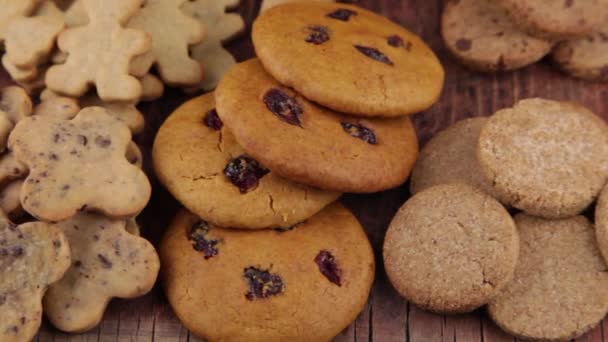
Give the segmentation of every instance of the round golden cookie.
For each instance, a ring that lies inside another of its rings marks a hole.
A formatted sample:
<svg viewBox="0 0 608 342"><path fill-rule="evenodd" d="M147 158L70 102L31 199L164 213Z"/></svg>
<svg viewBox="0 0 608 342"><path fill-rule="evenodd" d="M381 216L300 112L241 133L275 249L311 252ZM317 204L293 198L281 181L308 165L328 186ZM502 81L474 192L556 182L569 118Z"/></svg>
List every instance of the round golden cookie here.
<svg viewBox="0 0 608 342"><path fill-rule="evenodd" d="M478 158L483 172L492 182L495 192L503 202L533 215L549 218L562 218L578 214L591 204L598 195L608 178L608 130L603 120L587 109L578 104L534 98L520 101L513 107L501 110L491 117L481 131L478 149Z"/></svg>
<svg viewBox="0 0 608 342"><path fill-rule="evenodd" d="M440 313L461 313L471 311L487 303L511 281L516 266L519 247L518 233L512 218L502 205L484 192L465 184L455 183L432 187L415 195L402 206L391 223L386 235L383 249L385 269L392 284L403 297L424 309Z"/></svg>
<svg viewBox="0 0 608 342"><path fill-rule="evenodd" d="M179 214L169 228L160 245L165 293L178 318L195 336L210 341L246 341L250 342L283 341L297 342L329 341L350 324L364 307L374 279L374 255L365 233L355 217L339 204L333 204L293 230L281 231L271 230L249 231L217 228L184 211Z"/></svg>
<svg viewBox="0 0 608 342"><path fill-rule="evenodd" d="M608 186L605 186L600 195L597 202L595 210L595 214L596 236L599 248L603 256L605 261L608 262Z"/></svg>
<svg viewBox="0 0 608 342"><path fill-rule="evenodd" d="M247 153L278 174L289 179L321 188L344 192L375 192L395 187L406 181L418 153L418 144L415 130L409 117L388 119L352 117L321 107L307 100L288 88L283 87L264 70L259 60L253 59L234 66L225 76L218 86L216 93L218 112L225 124L230 128L238 142Z"/></svg>
<svg viewBox="0 0 608 342"><path fill-rule="evenodd" d="M608 311L608 277L607 268L598 250L593 228L586 218L580 216L559 220L550 220L519 214L514 218L520 232L521 244L520 256L514 279L488 306L488 311L492 319L504 330L520 338L547 341L568 341L581 335L599 323Z"/></svg>
<svg viewBox="0 0 608 342"><path fill-rule="evenodd" d="M599 31L588 36L560 42L553 51L551 55L554 62L561 69L565 72L575 77L592 81L597 81L608 82L608 20Z"/></svg>
<svg viewBox="0 0 608 342"><path fill-rule="evenodd" d="M252 37L256 53L270 74L285 86L291 87L309 99L333 110L364 116L399 116L423 111L436 102L443 87L444 73L442 66L433 52L419 37L388 19L359 7L339 3L300 1L276 6L263 13L253 24Z"/></svg>
<svg viewBox="0 0 608 342"><path fill-rule="evenodd" d="M485 117L463 119L435 135L422 149L411 174L410 183L411 194L415 194L435 185L459 182L480 188L489 194L494 196L492 185L482 172L477 159L477 147L480 131L487 121Z"/></svg>
<svg viewBox="0 0 608 342"><path fill-rule="evenodd" d="M339 193L320 190L308 186L297 184L279 177L245 154L230 131L224 127L215 110L214 95L212 93L194 99L179 107L164 123L157 134L153 149L153 163L159 180L185 207L206 220L220 226L255 229L291 226L305 220L339 197Z"/></svg>

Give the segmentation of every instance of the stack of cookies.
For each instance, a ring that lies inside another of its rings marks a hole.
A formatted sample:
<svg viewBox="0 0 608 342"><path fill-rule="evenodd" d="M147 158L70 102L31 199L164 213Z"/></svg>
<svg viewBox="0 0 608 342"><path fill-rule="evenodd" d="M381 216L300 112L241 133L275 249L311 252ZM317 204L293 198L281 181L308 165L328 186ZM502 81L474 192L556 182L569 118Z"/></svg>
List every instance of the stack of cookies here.
<svg viewBox="0 0 608 342"><path fill-rule="evenodd" d="M512 70L532 64L550 53L554 64L567 73L575 77L595 81L608 81L608 0L569 1L513 0L459 0L448 1L444 9L441 21L441 30L446 45L452 54L464 64L476 70L485 71L497 71Z"/></svg>
<svg viewBox="0 0 608 342"><path fill-rule="evenodd" d="M253 25L253 41L258 57L233 66L220 82L215 92L191 100L176 110L159 129L153 148L153 162L159 180L188 210L178 214L161 242L162 278L168 299L181 322L198 337L212 341L329 341L354 320L365 304L374 278L375 266L374 255L365 233L356 218L336 201L343 192L366 193L384 190L400 185L407 179L418 153L417 136L408 115L424 110L437 100L444 81L443 70L433 52L415 35L384 18L355 6L325 2L297 2L274 7L263 13Z"/></svg>
<svg viewBox="0 0 608 342"><path fill-rule="evenodd" d="M608 312L608 189L604 187L608 179L608 128L602 119L578 104L536 98L523 100L486 118L472 118L461 121L439 133L424 147L412 173L411 190L414 195L399 211L387 231L384 247L385 268L391 281L400 294L421 308L440 313L463 313L486 305L490 316L504 331L525 339L565 341L578 337L599 323ZM600 196L595 211L595 226L582 213Z"/></svg>

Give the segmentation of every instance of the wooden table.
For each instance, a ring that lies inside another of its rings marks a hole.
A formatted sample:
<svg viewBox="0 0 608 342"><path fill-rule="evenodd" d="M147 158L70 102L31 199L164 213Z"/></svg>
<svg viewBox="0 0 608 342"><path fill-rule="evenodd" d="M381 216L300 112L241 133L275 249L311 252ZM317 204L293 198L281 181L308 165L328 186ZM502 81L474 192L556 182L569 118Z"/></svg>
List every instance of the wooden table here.
<svg viewBox="0 0 608 342"><path fill-rule="evenodd" d="M439 32L439 19L443 0L359 0L361 5L387 16L422 36L440 57L447 71L446 85L440 101L431 110L414 116L420 140L423 144L435 133L453 122L467 117L488 115L523 98L538 96L554 99L579 101L608 119L608 84L595 84L577 81L562 75L545 61L516 72L500 74L481 74L470 72L453 61L442 44ZM363 223L374 246L378 265L376 279L368 304L355 322L338 336L335 341L375 341L382 342L405 341L423 342L446 341L515 341L512 337L501 332L486 316L484 310L461 316L444 316L427 313L401 299L388 283L382 264L381 248L385 231L394 213L408 197L408 187L405 185L397 189L372 195L345 195L343 201ZM160 290L156 288L153 292L142 298L128 301L116 300L111 303L101 324L91 331L80 335L67 335L58 332L47 323L44 323L37 341L197 341L179 323ZM178 205L156 181L150 167L150 150L156 130L169 113L188 97L176 90L168 90L166 96L160 101L140 105L147 117L147 130L136 139L145 149L147 171L154 184L154 194L151 202L139 219L145 236L156 244ZM240 61L254 56L248 32L228 45ZM240 10L249 27L259 8L259 0L243 0ZM608 333L608 324L603 324L576 341L604 341L604 335ZM8 76L0 70L0 85L11 84Z"/></svg>

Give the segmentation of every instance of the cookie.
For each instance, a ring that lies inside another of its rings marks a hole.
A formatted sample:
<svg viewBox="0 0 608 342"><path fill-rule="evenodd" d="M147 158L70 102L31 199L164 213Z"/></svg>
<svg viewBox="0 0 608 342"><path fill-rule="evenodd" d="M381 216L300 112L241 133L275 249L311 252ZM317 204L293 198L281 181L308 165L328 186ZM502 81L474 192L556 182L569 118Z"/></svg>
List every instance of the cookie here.
<svg viewBox="0 0 608 342"><path fill-rule="evenodd" d="M454 183L465 183L483 190L493 196L492 184L482 172L477 159L477 147L480 131L487 121L486 117L478 117L461 120L435 135L422 149L412 171L410 182L411 193L415 194L435 185Z"/></svg>
<svg viewBox="0 0 608 342"><path fill-rule="evenodd" d="M549 41L534 37L521 30L511 19L507 12L492 0L453 0L446 3L441 19L441 33L446 46L453 55L465 65L473 69L481 71L502 71L518 69L533 63L539 60L550 52L553 44Z"/></svg>
<svg viewBox="0 0 608 342"><path fill-rule="evenodd" d="M50 286L43 303L45 315L54 326L63 331L70 332L82 332L99 325L110 298L133 298L141 296L150 291L154 285L160 268L158 256L152 244L145 239L127 232L125 220L113 220L99 215L82 213L65 221L60 222L56 225L65 235L71 246L71 265L62 279Z"/></svg>
<svg viewBox="0 0 608 342"><path fill-rule="evenodd" d="M438 59L427 45L416 35L383 17L361 8L350 5L311 1L289 3L272 8L262 14L253 24L252 38L256 52L267 71L283 85L291 87L310 100L337 111L362 116L384 116L391 117L420 112L428 108L437 101L443 87L444 71Z"/></svg>
<svg viewBox="0 0 608 342"><path fill-rule="evenodd" d="M551 55L552 59L557 66L565 72L575 77L587 80L606 82L608 81L608 24L604 24L601 30L593 34L586 37L569 40L561 42L556 46Z"/></svg>
<svg viewBox="0 0 608 342"><path fill-rule="evenodd" d="M157 134L153 149L153 160L156 173L162 184L185 206L197 215L217 226L255 229L281 227L289 227L307 219L338 198L341 194L294 183L278 176L250 157L245 152L237 143L233 135L223 124L217 115L213 94L207 94L189 101L176 110L165 122Z"/></svg>
<svg viewBox="0 0 608 342"><path fill-rule="evenodd" d="M383 251L385 268L390 281L399 293L409 301L424 309L439 313L460 313L472 311L486 304L512 280L518 257L519 241L517 229L510 215L502 205L484 192L465 184L456 183L435 186L417 194L404 204L393 219L386 234Z"/></svg>
<svg viewBox="0 0 608 342"><path fill-rule="evenodd" d="M595 214L596 236L599 248L603 256L605 261L608 262L608 187L605 186L598 199L595 210Z"/></svg>
<svg viewBox="0 0 608 342"><path fill-rule="evenodd" d="M514 218L520 233L521 242L520 261L517 266L514 279L488 306L490 317L504 330L520 338L547 341L569 341L581 335L599 323L608 311L608 274L596 242L593 227L586 218L580 216L559 220L550 220L519 214Z"/></svg>
<svg viewBox="0 0 608 342"><path fill-rule="evenodd" d="M498 4L507 10L517 25L537 36L549 39L560 40L574 37L589 34L599 29L602 24L608 20L608 0L593 0L577 1L571 0L557 1L535 0L495 0Z"/></svg>
<svg viewBox="0 0 608 342"><path fill-rule="evenodd" d="M295 2L297 0L263 0L261 5L260 12L261 13L262 13L271 8L282 4L291 2ZM324 1L333 2L333 0L318 0L320 1Z"/></svg>
<svg viewBox="0 0 608 342"><path fill-rule="evenodd" d="M239 4L239 0L193 0L183 3L182 10L186 13L207 26L207 34L205 39L201 42L191 47L190 52L192 58L196 60L202 65L204 72L204 77L201 83L195 87L206 91L213 90L217 85L223 76L236 62L234 56L223 47L222 43L244 30L245 24L241 16L235 13L226 13L226 8L234 7Z"/></svg>
<svg viewBox="0 0 608 342"><path fill-rule="evenodd" d="M61 231L55 226L40 222L33 222L16 226L3 216L0 225L0 304L2 308L0 312L0 340L4 342L20 342L32 340L40 327L42 316L42 298L49 284L59 280L70 265L70 250L67 240Z"/></svg>
<svg viewBox="0 0 608 342"><path fill-rule="evenodd" d="M6 152L0 156L0 185L5 185L12 181L17 180L23 178L27 175L29 171L26 165L19 161L15 158L13 152Z"/></svg>
<svg viewBox="0 0 608 342"><path fill-rule="evenodd" d="M95 85L98 95L105 101L130 101L140 98L142 91L142 87L139 81L128 74L129 64L132 58L148 51L151 45L150 37L143 31L121 27L138 11L143 0L82 0L84 8L92 20L84 26L69 28L61 33L58 40L60 50L69 54L67 61L63 64L54 66L49 69L46 76L47 85L51 90L73 97L80 97L88 91L91 85Z"/></svg>
<svg viewBox="0 0 608 342"><path fill-rule="evenodd" d="M39 70L38 67L19 68L9 62L6 55L3 55L1 61L4 68L14 81L19 82L30 82L36 79L39 74Z"/></svg>
<svg viewBox="0 0 608 342"><path fill-rule="evenodd" d="M143 114L136 108L137 101L117 102L109 102L103 101L96 93L90 93L79 99L79 102L82 108L91 107L102 107L113 117L128 126L133 134L138 134L142 132L145 127L145 122Z"/></svg>
<svg viewBox="0 0 608 342"><path fill-rule="evenodd" d="M0 208L9 218L14 219L21 217L25 212L20 202L20 197L21 191L24 181L22 180L17 180L10 183L0 190Z"/></svg>
<svg viewBox="0 0 608 342"><path fill-rule="evenodd" d="M161 79L169 85L178 86L191 86L201 82L203 75L203 70L200 64L189 56L188 47L201 42L205 36L205 30L203 25L180 9L180 6L189 0L146 0L143 6L128 23L128 27L149 33L152 39L152 46L151 51L133 60L133 64L155 65Z"/></svg>
<svg viewBox="0 0 608 342"><path fill-rule="evenodd" d="M581 105L536 98L519 101L514 107L501 110L491 117L481 131L478 149L478 158L482 171L491 182L495 192L503 202L533 215L548 218L561 218L573 216L581 212L595 200L608 178L608 129L602 119Z"/></svg>
<svg viewBox="0 0 608 342"><path fill-rule="evenodd" d="M158 99L162 97L164 92L164 84L157 77L153 75L148 73L139 79L142 85L142 94L140 100L145 102L149 101L153 101Z"/></svg>
<svg viewBox="0 0 608 342"><path fill-rule="evenodd" d="M32 110L33 105L27 93L22 88L15 86L11 86L0 89L0 152L5 150L8 137L13 128L16 123L32 114Z"/></svg>
<svg viewBox="0 0 608 342"><path fill-rule="evenodd" d="M21 202L27 212L40 219L56 222L71 217L80 211L97 211L112 217L128 217L139 213L147 204L151 191L150 184L144 173L125 158L127 147L131 140L131 135L127 127L110 116L102 107L91 107L83 110L71 121L51 116L35 116L21 121L14 129L9 139L9 147L17 159L27 165L30 171L22 191Z"/></svg>
<svg viewBox="0 0 608 342"><path fill-rule="evenodd" d="M252 157L277 174L291 180L325 189L343 192L375 192L398 186L406 180L418 153L418 143L414 128L409 117L387 119L354 117L337 113L312 103L288 88L283 87L264 70L259 60L253 59L237 65L230 70L219 84L216 94L218 114L234 135L238 143Z"/></svg>
<svg viewBox="0 0 608 342"><path fill-rule="evenodd" d="M56 96L42 101L34 108L33 114L39 116L46 116L50 115L59 117L65 119L70 119L76 116L81 109L77 101L74 99L67 97L60 96Z"/></svg>
<svg viewBox="0 0 608 342"><path fill-rule="evenodd" d="M131 164L136 166L141 169L143 168L143 155L141 150L138 145L134 142L133 141L129 143L125 156L126 158Z"/></svg>
<svg viewBox="0 0 608 342"><path fill-rule="evenodd" d="M5 39L8 26L11 21L19 18L27 16L33 12L38 4L38 0L21 0L17 1L13 0L0 0L0 8L2 8L2 11L0 11L0 43L3 43Z"/></svg>
<svg viewBox="0 0 608 342"><path fill-rule="evenodd" d="M168 229L161 243L159 251L163 267L161 275L168 300L181 322L199 338L211 341L329 341L354 320L365 305L374 279L374 256L364 231L354 216L338 204L333 204L301 225L289 231L263 230L254 232L214 227L185 211L180 212Z"/></svg>

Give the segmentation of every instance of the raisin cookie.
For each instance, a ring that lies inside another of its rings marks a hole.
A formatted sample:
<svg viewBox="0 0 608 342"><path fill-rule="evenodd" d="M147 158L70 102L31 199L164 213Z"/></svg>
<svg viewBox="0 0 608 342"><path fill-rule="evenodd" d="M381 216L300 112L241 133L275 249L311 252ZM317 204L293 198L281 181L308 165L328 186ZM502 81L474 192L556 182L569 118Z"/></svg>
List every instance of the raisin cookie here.
<svg viewBox="0 0 608 342"><path fill-rule="evenodd" d="M178 200L191 211L206 220L220 226L251 229L281 227L289 227L310 217L339 197L339 193L320 190L307 186L297 184L281 178L247 155L237 143L231 132L224 126L215 109L214 94L208 94L189 101L176 110L161 127L157 135L153 149L154 166L159 179Z"/></svg>
<svg viewBox="0 0 608 342"><path fill-rule="evenodd" d="M491 117L481 131L478 149L478 158L482 171L492 183L495 192L503 202L533 215L549 218L562 218L578 214L593 202L608 179L608 129L603 120L587 109L577 104L536 98L519 101L514 107L501 110Z"/></svg>
<svg viewBox="0 0 608 342"><path fill-rule="evenodd" d="M459 313L471 311L487 303L512 280L518 258L519 240L517 229L510 215L502 205L484 192L465 184L448 184L432 187L414 196L400 209L390 225L385 238L383 253L386 272L392 284L403 297L424 309L440 313Z"/></svg>
<svg viewBox="0 0 608 342"><path fill-rule="evenodd" d="M488 306L488 311L492 319L504 330L521 338L548 341L569 341L581 335L599 323L608 311L608 277L607 268L598 249L593 228L586 218L580 216L559 220L550 220L519 214L514 218L520 233L521 242L520 261L517 266L514 279Z"/></svg>
<svg viewBox="0 0 608 342"><path fill-rule="evenodd" d="M353 117L337 113L312 103L288 88L282 86L265 72L259 60L253 59L234 66L219 84L216 94L218 113L223 121L233 133L237 141L248 154L279 175L298 182L331 190L345 192L375 192L398 186L406 180L418 154L418 144L415 130L409 117L386 119Z"/></svg>
<svg viewBox="0 0 608 342"><path fill-rule="evenodd" d="M354 216L339 204L333 204L293 230L263 230L255 232L220 228L208 224L186 211L180 212L169 228L161 243L160 252L163 269L162 276L166 295L178 318L197 337L211 341L291 341L295 342L329 341L353 321L366 303L374 278L374 255L364 231Z"/></svg>
<svg viewBox="0 0 608 342"><path fill-rule="evenodd" d="M608 23L603 25L602 29L595 33L585 37L560 42L553 51L551 56L555 64L565 72L575 77L588 80L608 82Z"/></svg>
<svg viewBox="0 0 608 342"><path fill-rule="evenodd" d="M490 0L452 0L447 2L442 15L441 24L442 37L449 51L464 64L473 69L484 71L497 71L517 69L533 63L537 61L550 52L552 45L549 41L533 37L522 31L515 25L505 10Z"/></svg>
<svg viewBox="0 0 608 342"><path fill-rule="evenodd" d="M402 27L379 15L352 5L312 1L300 1L276 6L263 13L254 23L252 37L256 53L269 73L281 83L293 88L307 98L333 110L364 116L384 116L391 117L423 111L435 103L443 87L444 71L438 59L429 47L417 36Z"/></svg>

